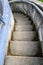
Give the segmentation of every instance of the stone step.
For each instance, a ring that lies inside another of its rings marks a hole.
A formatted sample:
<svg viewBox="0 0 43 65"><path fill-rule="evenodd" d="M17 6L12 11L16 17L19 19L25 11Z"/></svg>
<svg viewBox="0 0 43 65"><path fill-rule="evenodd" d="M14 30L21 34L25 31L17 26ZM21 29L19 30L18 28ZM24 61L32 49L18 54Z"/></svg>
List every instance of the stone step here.
<svg viewBox="0 0 43 65"><path fill-rule="evenodd" d="M23 25L27 24L31 24L31 21L29 21L28 17L25 16L25 17L21 14L14 14L14 17L18 25L19 24L25 24Z"/></svg>
<svg viewBox="0 0 43 65"><path fill-rule="evenodd" d="M34 31L28 31L30 32L26 31L21 31L23 32L19 31L17 32L13 32L13 40L15 40L26 41L33 40L35 38L36 32Z"/></svg>
<svg viewBox="0 0 43 65"><path fill-rule="evenodd" d="M43 65L43 58L41 57L30 57L18 56L6 56L5 59L5 65Z"/></svg>
<svg viewBox="0 0 43 65"><path fill-rule="evenodd" d="M30 55L36 55L38 51L38 43L40 42L36 41L11 41L10 44L10 51L12 55L23 55L21 56L26 55L27 56L28 55L32 56Z"/></svg>
<svg viewBox="0 0 43 65"><path fill-rule="evenodd" d="M27 20L25 21L30 20L28 18L21 16L23 17L19 16L15 16L15 17L18 21L20 18L20 20L24 21Z"/></svg>
<svg viewBox="0 0 43 65"><path fill-rule="evenodd" d="M23 18L21 19L16 17L16 19L15 17L16 22L20 24L20 23L23 24L31 24L31 21L27 20L29 19Z"/></svg>
<svg viewBox="0 0 43 65"><path fill-rule="evenodd" d="M17 20L28 21L29 19L27 17L21 16L18 15L17 17L17 15L13 17Z"/></svg>
<svg viewBox="0 0 43 65"><path fill-rule="evenodd" d="M29 31L33 30L33 26L31 25L16 25L15 30L18 31Z"/></svg>
<svg viewBox="0 0 43 65"><path fill-rule="evenodd" d="M21 14L17 13L14 13L14 17L18 19L18 18L21 19L25 19L25 20L30 18L25 16L27 15L25 15L20 13Z"/></svg>
<svg viewBox="0 0 43 65"><path fill-rule="evenodd" d="M16 20L16 25L27 25L31 24L31 21L28 21Z"/></svg>

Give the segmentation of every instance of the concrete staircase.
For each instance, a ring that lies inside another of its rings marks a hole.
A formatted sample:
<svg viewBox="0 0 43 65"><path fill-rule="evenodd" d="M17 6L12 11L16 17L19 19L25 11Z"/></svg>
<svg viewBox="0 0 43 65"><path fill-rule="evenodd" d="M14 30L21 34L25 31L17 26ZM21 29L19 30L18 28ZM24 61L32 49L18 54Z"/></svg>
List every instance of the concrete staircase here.
<svg viewBox="0 0 43 65"><path fill-rule="evenodd" d="M8 53L5 58L5 65L43 65L43 59L40 55L41 53L41 49L39 47L40 41L39 43L37 32L35 29L35 28L30 18L23 14L19 13L14 13L15 22L15 26L13 31L11 40L9 44Z"/></svg>

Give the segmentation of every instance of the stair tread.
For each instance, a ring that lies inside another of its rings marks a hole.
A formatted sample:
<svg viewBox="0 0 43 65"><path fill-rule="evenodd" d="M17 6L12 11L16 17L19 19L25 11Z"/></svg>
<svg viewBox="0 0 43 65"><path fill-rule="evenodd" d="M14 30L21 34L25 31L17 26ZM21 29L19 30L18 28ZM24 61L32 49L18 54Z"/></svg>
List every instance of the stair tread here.
<svg viewBox="0 0 43 65"><path fill-rule="evenodd" d="M17 31L13 32L13 40L26 40L24 41L29 40L33 40L36 34L36 32L34 31Z"/></svg>
<svg viewBox="0 0 43 65"><path fill-rule="evenodd" d="M29 17L26 17L21 14L15 14L14 17L18 25L19 24L30 24L32 22L27 18Z"/></svg>
<svg viewBox="0 0 43 65"><path fill-rule="evenodd" d="M30 18L29 20L29 17L25 16L24 14L14 13L15 25L16 23L15 27L15 31L13 31L12 38L13 39L10 39L14 41L11 41L10 42L8 50L9 54L10 55L6 55L5 58L5 65L43 65L43 57L35 57L38 53L40 50L38 47L39 41L35 41L36 39L36 35L37 37L36 32L37 31L32 31L33 29L33 24L31 25L32 22ZM9 51L10 51L10 52L9 53Z"/></svg>
<svg viewBox="0 0 43 65"><path fill-rule="evenodd" d="M29 19L25 17L21 16L23 17L19 16L15 16L15 19L25 21L25 20L28 21Z"/></svg>
<svg viewBox="0 0 43 65"><path fill-rule="evenodd" d="M33 30L33 26L31 25L16 25L15 30L18 31L29 31Z"/></svg>
<svg viewBox="0 0 43 65"><path fill-rule="evenodd" d="M27 15L24 16L23 14L15 13L14 12L14 16L15 18L24 19L22 18L26 19L30 19L29 18L25 16Z"/></svg>
<svg viewBox="0 0 43 65"><path fill-rule="evenodd" d="M36 55L38 51L38 43L40 42L36 41L11 41L10 44L10 48L11 54L16 55L14 54L19 55L23 55L21 56L25 55L27 56L28 55Z"/></svg>
<svg viewBox="0 0 43 65"><path fill-rule="evenodd" d="M25 21L27 22L23 21L25 22L20 21L22 22L16 20L17 24L16 22L16 25L24 25L31 24L31 21Z"/></svg>
<svg viewBox="0 0 43 65"><path fill-rule="evenodd" d="M43 58L41 57L30 57L18 56L6 56L5 59L5 65L43 65Z"/></svg>

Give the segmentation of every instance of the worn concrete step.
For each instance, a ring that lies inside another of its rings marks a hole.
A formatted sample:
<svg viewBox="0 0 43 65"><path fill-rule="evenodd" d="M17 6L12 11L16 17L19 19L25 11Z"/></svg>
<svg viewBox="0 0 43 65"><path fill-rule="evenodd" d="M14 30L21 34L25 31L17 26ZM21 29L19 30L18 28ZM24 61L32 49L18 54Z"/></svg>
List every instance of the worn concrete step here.
<svg viewBox="0 0 43 65"><path fill-rule="evenodd" d="M23 19L24 17L25 20L30 18L25 16L27 15L25 15L20 13L14 13L14 17L17 19L20 18L18 19Z"/></svg>
<svg viewBox="0 0 43 65"><path fill-rule="evenodd" d="M5 65L43 65L43 58L41 57L30 57L18 56L6 56L5 61Z"/></svg>
<svg viewBox="0 0 43 65"><path fill-rule="evenodd" d="M16 17L15 16L16 21L24 22L29 21L27 18L22 18L18 17L20 18Z"/></svg>
<svg viewBox="0 0 43 65"><path fill-rule="evenodd" d="M31 24L31 21L28 21L16 20L16 25L27 25Z"/></svg>
<svg viewBox="0 0 43 65"><path fill-rule="evenodd" d="M22 17L18 15L17 17L17 15L13 17L18 21L20 20L23 21L27 21L30 20L26 17L22 16Z"/></svg>
<svg viewBox="0 0 43 65"><path fill-rule="evenodd" d="M28 55L32 56L30 55L36 55L38 51L38 43L40 42L36 41L11 41L10 44L10 50L12 55L23 55L21 56L26 55L27 56Z"/></svg>
<svg viewBox="0 0 43 65"><path fill-rule="evenodd" d="M29 21L28 17L25 16L25 17L21 14L14 14L14 17L18 25L19 24L31 24L31 21Z"/></svg>
<svg viewBox="0 0 43 65"><path fill-rule="evenodd" d="M26 31L16 31L18 32L13 32L13 40L17 40L26 41L33 40L35 38L36 32L34 31L28 31L30 32Z"/></svg>
<svg viewBox="0 0 43 65"><path fill-rule="evenodd" d="M16 17L15 19L17 24L25 24L23 25L27 24L31 24L31 21L27 20L26 18L22 18L22 19Z"/></svg>
<svg viewBox="0 0 43 65"><path fill-rule="evenodd" d="M33 30L33 26L31 25L16 25L15 30L18 31L29 31Z"/></svg>

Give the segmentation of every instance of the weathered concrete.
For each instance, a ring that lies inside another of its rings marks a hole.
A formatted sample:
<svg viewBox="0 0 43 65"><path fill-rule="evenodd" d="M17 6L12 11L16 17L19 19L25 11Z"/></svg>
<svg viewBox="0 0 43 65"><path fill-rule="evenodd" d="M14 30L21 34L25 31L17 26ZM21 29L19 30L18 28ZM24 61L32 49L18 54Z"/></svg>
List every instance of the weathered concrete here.
<svg viewBox="0 0 43 65"><path fill-rule="evenodd" d="M14 17L16 21L16 23L20 25L20 24L25 25L26 24L30 24L32 22L28 20L30 19L22 14L14 13Z"/></svg>
<svg viewBox="0 0 43 65"><path fill-rule="evenodd" d="M33 30L33 26L31 25L16 25L15 30L18 31L32 31Z"/></svg>
<svg viewBox="0 0 43 65"><path fill-rule="evenodd" d="M29 57L17 56L6 56L5 61L5 65L43 65L43 58L39 57Z"/></svg>
<svg viewBox="0 0 43 65"><path fill-rule="evenodd" d="M38 51L38 43L40 42L36 41L11 41L10 44L10 51L12 55L23 55L21 56L25 55L28 56L28 55L32 56L30 55L36 55Z"/></svg>
<svg viewBox="0 0 43 65"><path fill-rule="evenodd" d="M31 21L23 21L23 22L20 20L15 19L17 20L15 21L19 21L15 24L20 25L27 25L31 24Z"/></svg>
<svg viewBox="0 0 43 65"><path fill-rule="evenodd" d="M33 40L36 34L36 32L34 31L28 31L30 32L26 31L19 32L21 31L17 32L13 32L13 40L20 40L24 41L22 40L26 41Z"/></svg>
<svg viewBox="0 0 43 65"><path fill-rule="evenodd" d="M28 20L30 18L26 17L26 15L19 13L21 14L17 13L14 13L14 17L18 20L18 18L21 20Z"/></svg>

